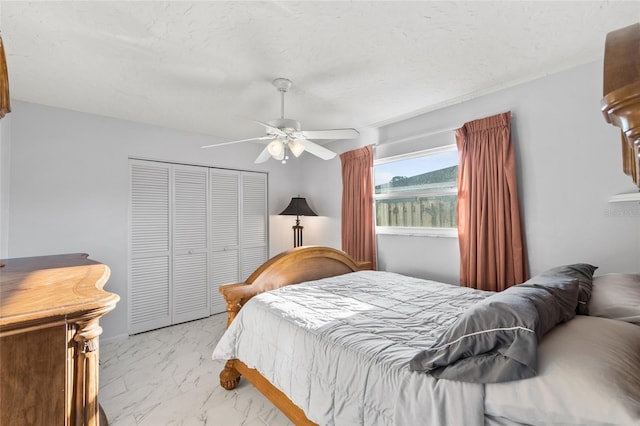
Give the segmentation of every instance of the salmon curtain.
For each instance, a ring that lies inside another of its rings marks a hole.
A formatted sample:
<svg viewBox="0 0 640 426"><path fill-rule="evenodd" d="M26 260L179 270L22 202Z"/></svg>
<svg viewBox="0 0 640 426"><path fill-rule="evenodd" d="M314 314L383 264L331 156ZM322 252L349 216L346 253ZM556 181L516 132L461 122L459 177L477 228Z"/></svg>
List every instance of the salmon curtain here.
<svg viewBox="0 0 640 426"><path fill-rule="evenodd" d="M359 262L372 262L372 267L376 270L375 227L373 217L373 149L371 145L341 154L343 191L342 196L342 250Z"/></svg>
<svg viewBox="0 0 640 426"><path fill-rule="evenodd" d="M459 155L458 178L458 228L461 266L460 271L461 285L483 290L500 291L527 280L528 276L524 240L517 189L516 169L514 149L510 139L510 126L511 114L509 112L469 122L455 132Z"/></svg>
<svg viewBox="0 0 640 426"><path fill-rule="evenodd" d="M4 117L6 113L11 112L10 101L9 88L8 73L5 54L4 48L1 36L0 37L0 119Z"/></svg>

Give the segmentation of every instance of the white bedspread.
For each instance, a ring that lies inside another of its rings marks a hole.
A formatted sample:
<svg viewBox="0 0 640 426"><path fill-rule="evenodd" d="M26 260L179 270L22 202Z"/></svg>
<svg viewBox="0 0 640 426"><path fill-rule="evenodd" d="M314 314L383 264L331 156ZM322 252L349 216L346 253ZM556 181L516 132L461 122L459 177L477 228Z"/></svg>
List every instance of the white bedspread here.
<svg viewBox="0 0 640 426"><path fill-rule="evenodd" d="M426 347L470 305L490 295L490 293L384 272L363 271L332 278L286 287L258 295L245 305L215 348L212 358L222 360L238 358L251 368L255 368L305 412L309 420L325 425L484 425L484 389L483 385L435 379L429 375L409 371L408 364L415 354Z"/></svg>

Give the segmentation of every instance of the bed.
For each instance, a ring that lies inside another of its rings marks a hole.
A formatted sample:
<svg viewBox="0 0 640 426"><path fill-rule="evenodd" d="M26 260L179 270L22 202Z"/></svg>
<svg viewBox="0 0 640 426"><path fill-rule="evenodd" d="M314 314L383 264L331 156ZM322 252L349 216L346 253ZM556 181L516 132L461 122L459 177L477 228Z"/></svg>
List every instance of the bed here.
<svg viewBox="0 0 640 426"><path fill-rule="evenodd" d="M242 375L297 424L369 425L374 424L413 425L489 424L502 425L531 424L640 424L640 278L640 274L605 276L606 282L593 278L594 266L583 264L563 266L531 278L524 287L500 293L486 292L384 272L373 271L338 250L325 247L301 247L272 258L243 283L220 287L228 304L229 328L214 350L213 358L228 360L219 378L222 387L233 390ZM543 320L511 317L511 299L516 298L517 316L529 309L528 301L542 295L549 298L530 311L541 311ZM576 315L576 310L586 309L577 302L587 291L599 301L593 311L603 317ZM471 347L458 344L468 341L468 335L481 336ZM485 330L503 330L487 339ZM522 292L527 303L519 305ZM545 326L545 318L554 318Z"/></svg>

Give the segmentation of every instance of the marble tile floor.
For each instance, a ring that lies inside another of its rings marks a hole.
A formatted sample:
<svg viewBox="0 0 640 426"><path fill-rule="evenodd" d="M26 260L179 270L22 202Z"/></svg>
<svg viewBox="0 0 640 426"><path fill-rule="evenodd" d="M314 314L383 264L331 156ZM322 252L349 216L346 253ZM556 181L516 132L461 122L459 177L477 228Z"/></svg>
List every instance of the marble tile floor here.
<svg viewBox="0 0 640 426"><path fill-rule="evenodd" d="M227 392L218 384L218 375L224 365L223 361L212 361L211 356L214 346L224 331L226 324L226 314L219 314L207 318L160 329L101 344L100 351L100 401L111 426L241 426L291 426L291 422L246 380L242 380L236 389Z"/></svg>

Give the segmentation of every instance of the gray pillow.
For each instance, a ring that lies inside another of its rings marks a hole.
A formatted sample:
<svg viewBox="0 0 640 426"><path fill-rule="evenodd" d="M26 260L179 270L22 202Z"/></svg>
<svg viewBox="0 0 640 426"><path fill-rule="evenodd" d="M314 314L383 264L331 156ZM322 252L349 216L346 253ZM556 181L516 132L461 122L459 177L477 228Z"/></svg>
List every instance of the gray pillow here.
<svg viewBox="0 0 640 426"><path fill-rule="evenodd" d="M589 315L589 306L588 304L591 297L593 286L593 274L599 267L584 263L576 263L578 264L565 265L550 269L542 273L538 277L552 280L556 277L560 276L565 277L567 276L577 278L579 286L578 303L576 307L576 313L579 315Z"/></svg>
<svg viewBox="0 0 640 426"><path fill-rule="evenodd" d="M547 271L523 283L491 296L474 305L461 315L430 348L420 352L410 362L410 370L426 372L438 378L477 383L494 383L528 378L536 375L537 363L537 342L558 323L566 322L574 317L578 299L579 281L573 274L574 269L567 268L561 270Z"/></svg>

